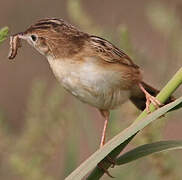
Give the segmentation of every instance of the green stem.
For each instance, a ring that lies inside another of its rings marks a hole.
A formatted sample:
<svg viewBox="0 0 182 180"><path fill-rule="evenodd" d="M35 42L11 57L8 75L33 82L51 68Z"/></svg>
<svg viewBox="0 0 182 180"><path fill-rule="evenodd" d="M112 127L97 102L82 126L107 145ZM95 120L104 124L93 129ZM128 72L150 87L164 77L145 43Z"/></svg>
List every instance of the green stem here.
<svg viewBox="0 0 182 180"><path fill-rule="evenodd" d="M156 98L162 103L165 103L166 101L172 94L182 83L182 68L180 68L176 74L173 77L167 84L160 92L157 96ZM128 144L135 136L136 134L132 136L127 140L121 144L112 151L110 152L108 156L113 159L115 159ZM97 167L95 167L95 168L90 174L87 178L87 180L97 180L101 178L104 174L104 171ZM106 158L101 161L103 169L107 169L111 166L110 163L107 162ZM145 109L138 117L134 122L138 121L146 117L147 115L147 113ZM151 103L150 107L150 111L152 112L156 109L155 108Z"/></svg>

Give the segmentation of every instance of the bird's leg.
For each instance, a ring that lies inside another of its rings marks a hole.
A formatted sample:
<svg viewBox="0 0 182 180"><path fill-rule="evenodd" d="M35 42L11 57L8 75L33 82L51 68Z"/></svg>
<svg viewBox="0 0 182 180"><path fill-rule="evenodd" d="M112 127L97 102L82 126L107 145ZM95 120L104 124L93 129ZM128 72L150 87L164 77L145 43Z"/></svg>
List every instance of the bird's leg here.
<svg viewBox="0 0 182 180"><path fill-rule="evenodd" d="M102 148L105 143L106 135L106 131L108 123L110 112L106 110L100 110L101 114L104 118L105 120L103 129L102 134L100 145L100 148ZM113 167L112 165L113 168L116 163L114 162L116 161L111 158L112 157L107 156L106 159L109 163L113 165Z"/></svg>
<svg viewBox="0 0 182 180"><path fill-rule="evenodd" d="M141 90L142 90L145 95L146 99L146 109L147 113L150 113L150 109L149 108L151 102L156 108L158 108L162 105L159 100L158 100L153 96L148 93L145 89L141 83L139 83L139 86Z"/></svg>
<svg viewBox="0 0 182 180"><path fill-rule="evenodd" d="M100 148L102 148L105 143L106 135L106 131L109 119L109 115L110 115L109 111L105 110L100 110L101 115L104 117L105 121L104 120L104 125L103 129L102 134L100 145ZM113 177L106 168L103 167L102 162L102 160L97 166L105 172L108 176L113 178ZM115 164L116 164L114 160L108 156L107 155L106 159L112 166L113 168Z"/></svg>
<svg viewBox="0 0 182 180"><path fill-rule="evenodd" d="M105 143L106 135L106 131L109 119L109 115L110 115L109 111L105 110L100 110L101 115L103 116L105 121L104 120L104 125L103 129L102 134L100 145L100 149Z"/></svg>

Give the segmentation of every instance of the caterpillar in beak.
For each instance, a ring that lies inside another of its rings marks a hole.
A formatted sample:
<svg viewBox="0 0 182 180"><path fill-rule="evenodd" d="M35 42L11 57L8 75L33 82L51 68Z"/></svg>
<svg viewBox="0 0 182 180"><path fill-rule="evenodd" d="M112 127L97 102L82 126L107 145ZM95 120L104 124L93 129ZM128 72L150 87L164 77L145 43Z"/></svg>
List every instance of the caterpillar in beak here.
<svg viewBox="0 0 182 180"><path fill-rule="evenodd" d="M21 47L21 43L20 40L22 35L23 34L20 33L10 36L10 49L8 57L10 59L14 59L16 56L18 51L19 50L17 49Z"/></svg>

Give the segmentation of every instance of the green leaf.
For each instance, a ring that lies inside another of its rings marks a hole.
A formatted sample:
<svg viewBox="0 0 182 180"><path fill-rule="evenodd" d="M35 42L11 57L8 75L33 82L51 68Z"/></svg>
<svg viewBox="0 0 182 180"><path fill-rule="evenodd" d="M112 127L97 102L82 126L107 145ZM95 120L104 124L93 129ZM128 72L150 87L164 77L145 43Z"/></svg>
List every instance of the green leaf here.
<svg viewBox="0 0 182 180"><path fill-rule="evenodd" d="M151 154L158 153L164 151L178 149L182 149L182 140L177 141L173 140L171 141L165 141L155 142L150 144L146 144L138 147L122 155L116 160L116 164L119 165L125 164L133 161Z"/></svg>
<svg viewBox="0 0 182 180"><path fill-rule="evenodd" d="M136 121L123 131L110 140L109 142L104 145L104 147L98 150L92 155L84 162L74 171L65 179L68 180L80 180L91 170L105 157L114 149L133 135L145 127L153 121L165 114L168 111L176 106L180 103L182 102L182 96L175 101L171 103L166 105L161 108L150 114L145 118L141 119L140 121Z"/></svg>
<svg viewBox="0 0 182 180"><path fill-rule="evenodd" d="M3 27L5 28L0 29L0 43L2 43L6 38L8 34L9 30L9 28L7 27Z"/></svg>
<svg viewBox="0 0 182 180"><path fill-rule="evenodd" d="M170 110L169 111L169 112L177 110L181 108L182 108L182 103L179 104Z"/></svg>

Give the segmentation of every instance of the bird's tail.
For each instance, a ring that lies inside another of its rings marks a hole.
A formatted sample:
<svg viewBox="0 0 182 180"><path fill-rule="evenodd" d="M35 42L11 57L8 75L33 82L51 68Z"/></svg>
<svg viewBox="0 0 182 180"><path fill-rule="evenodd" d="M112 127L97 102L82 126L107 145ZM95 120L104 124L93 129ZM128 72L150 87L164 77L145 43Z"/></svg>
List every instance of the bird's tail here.
<svg viewBox="0 0 182 180"><path fill-rule="evenodd" d="M130 99L132 102L138 109L143 110L145 109L146 105L146 99L145 95L141 89L140 90L139 86L137 86L133 89ZM144 82L141 82L142 85L149 94L155 97L159 92L160 91L156 89ZM167 104L175 100L176 99L172 96L170 97L169 97L165 104Z"/></svg>

